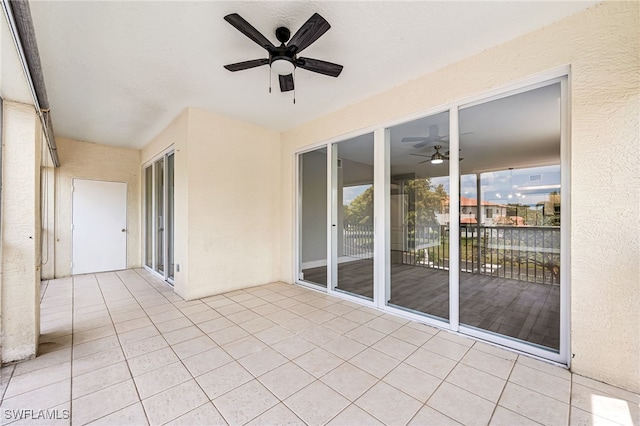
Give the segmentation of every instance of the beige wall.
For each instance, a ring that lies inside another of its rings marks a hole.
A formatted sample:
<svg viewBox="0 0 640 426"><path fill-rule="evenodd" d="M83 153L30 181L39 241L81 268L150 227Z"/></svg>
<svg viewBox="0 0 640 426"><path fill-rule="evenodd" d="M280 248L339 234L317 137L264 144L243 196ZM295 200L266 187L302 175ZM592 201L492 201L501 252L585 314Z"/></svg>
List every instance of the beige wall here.
<svg viewBox="0 0 640 426"><path fill-rule="evenodd" d="M571 334L572 369L576 372L636 391L640 390L640 287L639 283L640 233L638 188L639 144L638 118L640 53L639 2L609 2L595 7L537 31L457 63L282 134L281 177L281 279L292 283L294 234L294 153L298 148L423 110L450 103L566 65L571 65Z"/></svg>
<svg viewBox="0 0 640 426"><path fill-rule="evenodd" d="M42 128L33 106L5 101L3 105L2 130L2 178L1 247L2 253L0 283L0 332L0 364L30 358L36 355L39 337L40 255L40 174Z"/></svg>
<svg viewBox="0 0 640 426"><path fill-rule="evenodd" d="M127 182L127 268L137 267L141 266L140 219L141 202L140 197L140 151L136 150L102 145L63 138L56 139L61 166L56 170L56 193L55 246L55 277L63 277L71 274L72 249L72 232L71 228L72 212L72 195L71 186L73 178L121 182Z"/></svg>
<svg viewBox="0 0 640 426"><path fill-rule="evenodd" d="M203 110L188 108L142 150L143 161L147 161L173 144L175 151L175 189L176 193L175 230L175 262L180 265L180 272L175 272L175 291L183 297L191 299L270 282L279 278L279 229L279 133Z"/></svg>

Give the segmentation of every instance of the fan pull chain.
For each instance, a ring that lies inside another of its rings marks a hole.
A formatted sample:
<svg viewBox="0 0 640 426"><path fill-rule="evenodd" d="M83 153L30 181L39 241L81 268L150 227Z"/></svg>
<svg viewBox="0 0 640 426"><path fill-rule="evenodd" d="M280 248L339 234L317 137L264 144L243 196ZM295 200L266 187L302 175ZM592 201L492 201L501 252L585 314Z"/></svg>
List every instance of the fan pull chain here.
<svg viewBox="0 0 640 426"><path fill-rule="evenodd" d="M272 70L270 65L269 67L269 93L273 92L272 91Z"/></svg>
<svg viewBox="0 0 640 426"><path fill-rule="evenodd" d="M293 93L293 103L295 106L296 101L295 94L296 88L295 81L296 69L294 66L293 75L294 86Z"/></svg>

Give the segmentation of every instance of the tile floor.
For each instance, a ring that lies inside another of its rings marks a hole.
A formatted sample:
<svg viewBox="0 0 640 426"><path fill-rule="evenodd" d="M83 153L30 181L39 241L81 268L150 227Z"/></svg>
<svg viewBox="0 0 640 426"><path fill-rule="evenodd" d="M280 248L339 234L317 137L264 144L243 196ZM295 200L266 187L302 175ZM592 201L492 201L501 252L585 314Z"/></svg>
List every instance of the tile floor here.
<svg viewBox="0 0 640 426"><path fill-rule="evenodd" d="M93 274L43 282L40 357L2 368L0 423L140 425L144 424L225 425L326 424L335 425L477 425L617 425L638 425L639 395L570 373L566 370L511 352L294 285L275 283L186 302L160 281L141 269L113 273ZM58 418L41 420L44 415Z"/></svg>

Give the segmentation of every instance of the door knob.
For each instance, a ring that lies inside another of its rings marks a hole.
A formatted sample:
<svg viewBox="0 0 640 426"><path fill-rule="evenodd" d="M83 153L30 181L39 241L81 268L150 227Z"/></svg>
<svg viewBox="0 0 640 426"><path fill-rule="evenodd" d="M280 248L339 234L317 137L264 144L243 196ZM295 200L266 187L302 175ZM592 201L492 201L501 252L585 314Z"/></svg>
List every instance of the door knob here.
<svg viewBox="0 0 640 426"><path fill-rule="evenodd" d="M126 229L124 228L120 231L122 232L126 232Z"/></svg>

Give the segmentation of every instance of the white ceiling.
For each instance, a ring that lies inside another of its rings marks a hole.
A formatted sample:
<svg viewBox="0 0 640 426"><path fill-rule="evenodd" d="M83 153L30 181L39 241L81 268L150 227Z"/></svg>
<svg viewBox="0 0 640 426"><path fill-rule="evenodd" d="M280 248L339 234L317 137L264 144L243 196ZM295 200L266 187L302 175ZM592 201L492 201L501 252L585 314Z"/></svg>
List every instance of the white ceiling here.
<svg viewBox="0 0 640 426"><path fill-rule="evenodd" d="M31 1L31 8L56 134L80 140L137 148L144 146L187 106L198 107L282 131L294 127L556 21L597 3L593 1L525 1L319 2L297 1L290 2L164 1L157 2L67 1ZM266 57L266 52L223 20L224 15L237 12L275 44L275 27L286 26L294 33L314 12L320 13L333 27L304 52L305 56L342 64L345 69L337 79L301 70L296 72L296 105L292 103L293 93L279 93L277 79L273 79L274 93L268 94L269 69L265 66L233 73L222 68L225 64Z"/></svg>

